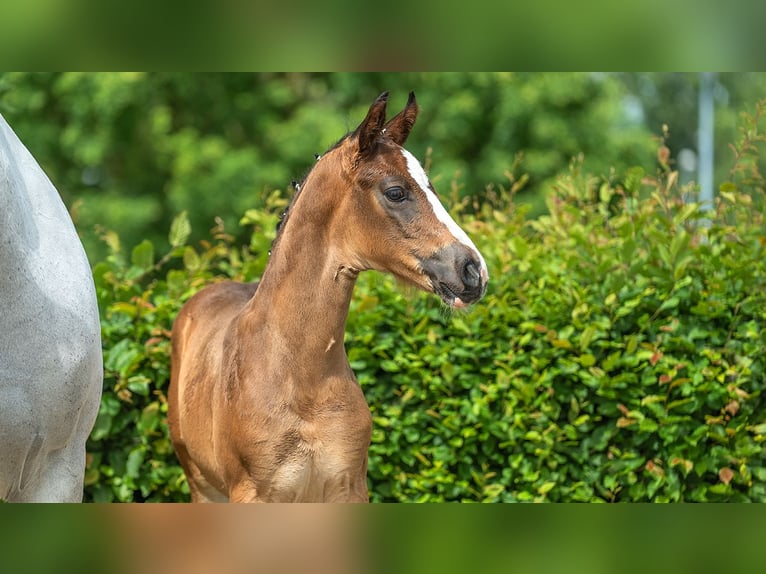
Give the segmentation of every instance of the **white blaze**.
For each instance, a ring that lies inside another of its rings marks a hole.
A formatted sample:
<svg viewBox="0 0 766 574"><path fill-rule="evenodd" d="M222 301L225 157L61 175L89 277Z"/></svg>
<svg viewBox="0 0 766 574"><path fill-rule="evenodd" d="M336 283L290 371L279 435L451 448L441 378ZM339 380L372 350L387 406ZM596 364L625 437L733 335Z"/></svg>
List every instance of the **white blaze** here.
<svg viewBox="0 0 766 574"><path fill-rule="evenodd" d="M426 173L418 160L406 149L402 148L402 153L406 160L408 169L410 174L422 190L428 200L437 219L444 224L457 240L465 245L475 252L481 264L481 275L485 282L488 280L488 271L486 263L482 255L465 232L453 219L441 203L436 195L432 190Z"/></svg>

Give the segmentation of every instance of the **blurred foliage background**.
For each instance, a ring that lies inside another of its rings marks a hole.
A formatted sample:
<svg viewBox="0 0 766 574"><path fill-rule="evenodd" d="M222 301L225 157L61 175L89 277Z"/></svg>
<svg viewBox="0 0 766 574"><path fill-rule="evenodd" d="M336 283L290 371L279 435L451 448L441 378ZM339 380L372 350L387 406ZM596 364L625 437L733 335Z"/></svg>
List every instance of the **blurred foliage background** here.
<svg viewBox="0 0 766 574"><path fill-rule="evenodd" d="M416 91L422 116L407 146L428 165L437 189L458 186L461 195L482 200L489 193L510 188L509 174L515 169L525 180L517 183L517 201L533 205L532 216L545 212L544 201L554 177L581 153L585 169L608 177L611 169L620 172L630 165L651 165L656 150L651 135L661 133L663 123L670 127L668 142L674 158L682 148L696 149L696 104L697 74L493 73L97 73L0 73L0 110L45 169L70 208L92 261L100 260L107 252L98 237L100 227L116 231L129 246L146 238L162 246L171 220L179 211L188 210L196 240L204 236L220 216L231 231L245 209L259 208L274 189L289 197L291 180L300 179L312 162L313 154L322 152L359 122L370 102L383 90L390 90L392 109L403 104L410 89ZM766 74L718 74L716 96L716 153L718 184L726 178L732 156L726 145L735 140L737 113L766 91Z"/></svg>
<svg viewBox="0 0 766 574"><path fill-rule="evenodd" d="M433 296L402 293L391 279L371 272L359 277L345 338L350 360L371 407L375 427L370 450L369 483L373 501L766 501L766 408L762 396L766 373L766 289L763 156L766 78L762 73L716 75L716 201L708 206L695 203L694 174L682 171L676 156L696 148L696 74L413 73L409 74L38 74L0 74L0 110L46 170L70 208L92 262L102 320L105 366L104 398L88 447L85 499L93 501L175 501L189 498L184 478L169 442L166 421L170 328L181 304L200 288L220 279L256 280L263 271L279 214L291 196L290 181L302 177L314 158L360 122L372 100L384 89L391 90L391 109L399 109L414 88L423 110L407 146L425 163L448 208L465 227L487 259L492 280L486 298L466 312L449 314Z"/></svg>

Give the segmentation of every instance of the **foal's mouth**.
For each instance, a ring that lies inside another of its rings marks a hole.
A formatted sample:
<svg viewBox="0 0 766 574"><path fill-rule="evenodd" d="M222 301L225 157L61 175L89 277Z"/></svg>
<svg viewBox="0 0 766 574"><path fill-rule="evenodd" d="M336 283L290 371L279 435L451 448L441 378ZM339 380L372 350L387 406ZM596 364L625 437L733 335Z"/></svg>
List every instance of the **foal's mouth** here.
<svg viewBox="0 0 766 574"><path fill-rule="evenodd" d="M452 308L465 308L479 300L483 296L487 286L488 274L483 260L477 251L463 244L456 242L439 249L429 256L420 259L420 270L427 278L430 284L430 291L439 296L445 304Z"/></svg>
<svg viewBox="0 0 766 574"><path fill-rule="evenodd" d="M449 306L455 308L466 308L469 304L461 299L459 295L447 284L443 282L438 282L433 287L434 293L440 296L441 299Z"/></svg>

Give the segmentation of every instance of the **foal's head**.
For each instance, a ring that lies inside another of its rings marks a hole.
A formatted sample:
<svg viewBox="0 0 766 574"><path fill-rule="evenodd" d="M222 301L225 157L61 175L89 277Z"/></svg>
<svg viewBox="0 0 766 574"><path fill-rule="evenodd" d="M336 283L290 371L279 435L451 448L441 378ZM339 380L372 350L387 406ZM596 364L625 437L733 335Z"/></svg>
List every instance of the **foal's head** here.
<svg viewBox="0 0 766 574"><path fill-rule="evenodd" d="M416 120L418 109L413 92L402 111L386 122L387 93L382 93L371 106L363 122L336 146L320 158L304 183L301 193L311 187L325 187L322 193L334 195L332 213L327 214L327 225L332 226L340 248L350 267L357 270L372 269L388 272L427 291L436 293L450 306L463 307L478 300L484 293L489 278L486 263L473 243L442 206L422 166L414 156L402 147Z"/></svg>

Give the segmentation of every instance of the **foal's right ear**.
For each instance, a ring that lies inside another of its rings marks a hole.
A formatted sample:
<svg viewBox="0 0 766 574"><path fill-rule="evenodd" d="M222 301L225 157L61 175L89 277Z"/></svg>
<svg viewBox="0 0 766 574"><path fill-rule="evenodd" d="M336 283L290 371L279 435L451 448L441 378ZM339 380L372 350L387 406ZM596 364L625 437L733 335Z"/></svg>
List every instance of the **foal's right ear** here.
<svg viewBox="0 0 766 574"><path fill-rule="evenodd" d="M385 91L376 99L370 107L366 117L354 132L358 139L360 156L367 156L374 150L378 139L384 126L388 92Z"/></svg>

